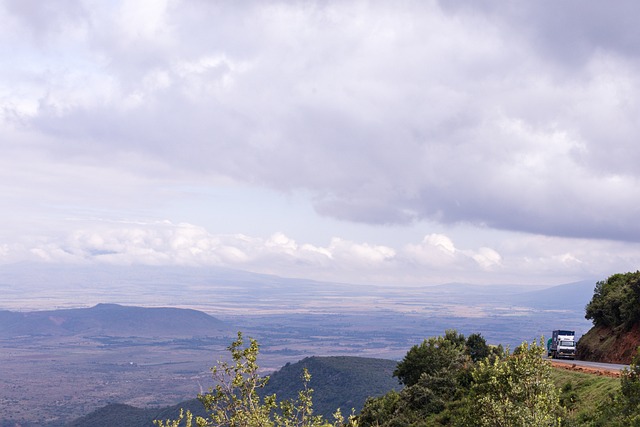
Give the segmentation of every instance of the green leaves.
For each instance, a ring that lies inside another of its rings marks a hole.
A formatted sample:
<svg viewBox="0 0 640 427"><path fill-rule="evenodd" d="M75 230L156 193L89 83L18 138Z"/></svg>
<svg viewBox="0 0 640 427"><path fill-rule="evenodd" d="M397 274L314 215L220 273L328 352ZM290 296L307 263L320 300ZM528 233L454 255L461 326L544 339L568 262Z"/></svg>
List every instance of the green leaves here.
<svg viewBox="0 0 640 427"><path fill-rule="evenodd" d="M548 361L542 359L545 349L542 338L539 344L525 342L503 360L491 360L480 361L473 372L473 382L470 395L470 412L467 420L469 425L486 426L559 426L562 412L559 400L558 392L550 377L551 367Z"/></svg>
<svg viewBox="0 0 640 427"><path fill-rule="evenodd" d="M431 338L412 348L398 365L395 375L407 385L400 393L393 392L379 398L368 400L359 417L362 426L397 427L415 427L445 425L468 426L510 426L560 426L563 409L559 401L559 393L551 378L551 365L541 357L545 351L544 342L523 343L511 355L500 348L488 347L480 335L473 334L466 340L454 331L448 331L444 336Z"/></svg>
<svg viewBox="0 0 640 427"><path fill-rule="evenodd" d="M275 406L275 400L266 398L262 404L256 391L267 383L269 377L261 378L258 374L258 366L256 362L259 349L258 343L252 338L248 347L243 348L243 337L239 331L237 338L228 349L231 354L233 363L219 362L217 366L211 369L213 379L216 383L215 388L210 388L208 393L197 396L209 414L209 422L201 425L239 427L244 426L249 427L270 426L269 417ZM197 418L198 423L204 422Z"/></svg>
<svg viewBox="0 0 640 427"><path fill-rule="evenodd" d="M593 320L595 326L605 326L616 327L621 326L629 328L634 324L640 321L640 270L634 273L616 274L611 276L605 281L601 281L597 282L592 299L586 307L585 318Z"/></svg>
<svg viewBox="0 0 640 427"><path fill-rule="evenodd" d="M432 374L438 371L456 369L465 364L468 358L465 354L465 339L463 335L459 334L454 330L447 330L444 336L433 337L426 339L419 345L413 346L398 365L393 375L399 379L400 383L406 386L411 386L417 384L423 374Z"/></svg>
<svg viewBox="0 0 640 427"><path fill-rule="evenodd" d="M454 330L447 330L443 336L427 338L420 344L412 347L393 373L405 387L402 391L389 393L381 397L368 399L358 418L362 426L391 427L416 427L440 425L453 425L451 419L456 416L448 410L453 407L467 394L471 380L470 371L473 365L472 355L480 358L484 355L489 356L491 352L484 339L478 334L474 334L468 339Z"/></svg>
<svg viewBox="0 0 640 427"><path fill-rule="evenodd" d="M260 398L258 391L266 385L270 378L258 376L257 357L259 353L259 346L256 340L250 339L249 345L245 347L242 335L239 331L237 338L228 348L233 362L219 362L211 371L215 386L206 393L198 396L208 414L207 418L197 417L195 421L198 427L333 427L320 416L313 415L312 389L308 387L311 377L305 368L302 377L303 387L296 400L286 400L279 402L274 394ZM193 427L193 415L189 412L182 412L177 420L153 421L159 427L182 427L180 426ZM356 427L354 415L345 420L338 410L333 426Z"/></svg>

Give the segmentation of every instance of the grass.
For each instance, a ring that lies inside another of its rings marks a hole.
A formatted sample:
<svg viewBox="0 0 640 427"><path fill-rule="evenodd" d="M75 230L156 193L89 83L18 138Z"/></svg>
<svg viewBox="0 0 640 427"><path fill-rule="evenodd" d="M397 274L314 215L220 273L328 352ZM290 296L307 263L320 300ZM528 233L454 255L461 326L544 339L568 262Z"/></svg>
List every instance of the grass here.
<svg viewBox="0 0 640 427"><path fill-rule="evenodd" d="M557 387L561 390L561 398L564 402L565 406L569 409L569 417L573 420L578 420L592 413L600 404L608 401L609 397L620 389L620 379L616 378L606 377L563 369L552 369L552 378Z"/></svg>

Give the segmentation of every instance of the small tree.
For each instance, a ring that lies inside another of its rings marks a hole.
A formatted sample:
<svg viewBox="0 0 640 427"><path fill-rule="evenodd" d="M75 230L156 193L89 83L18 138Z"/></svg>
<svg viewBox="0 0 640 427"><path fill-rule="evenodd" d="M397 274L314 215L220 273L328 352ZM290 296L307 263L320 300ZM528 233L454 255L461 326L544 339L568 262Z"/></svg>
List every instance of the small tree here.
<svg viewBox="0 0 640 427"><path fill-rule="evenodd" d="M467 350L465 337L454 330L447 330L444 335L427 339L420 344L412 347L393 373L405 387L401 392L392 391L383 396L368 399L358 417L360 425L368 427L421 427L441 425L435 418L446 411L466 394L471 381L470 372L472 362Z"/></svg>
<svg viewBox="0 0 640 427"><path fill-rule="evenodd" d="M303 388L295 401L277 401L275 394L260 398L258 390L264 387L270 377L259 377L257 359L259 351L257 340L251 339L249 346L243 347L244 341L242 335L239 331L237 338L228 348L232 357L232 363L218 361L218 365L210 369L216 385L207 392L197 396L209 414L207 418L195 417L196 426L201 427L331 427L321 416L313 416L312 401L313 390L308 387L311 377L305 368L303 375ZM159 427L180 427L184 421L185 427L193 427L194 418L190 411L182 412L177 420L153 421ZM335 427L344 425L345 420L338 410L335 415ZM355 427L355 417L350 416L347 421L347 425Z"/></svg>
<svg viewBox="0 0 640 427"><path fill-rule="evenodd" d="M592 425L598 427L602 426L613 427L627 427L631 426L636 427L640 427L640 348L631 363L629 368L623 369L621 373L621 386L619 391L611 397L611 400L603 404L599 407L594 420L592 420Z"/></svg>
<svg viewBox="0 0 640 427"><path fill-rule="evenodd" d="M398 363L393 375L398 378L400 383L406 386L411 386L417 384L423 374L432 375L442 370L450 370L463 362L465 357L465 340L464 335L458 333L454 330L447 330L444 336L433 337L426 339L419 345L415 345L410 349L401 362Z"/></svg>
<svg viewBox="0 0 640 427"><path fill-rule="evenodd" d="M486 341L482 335L478 333L474 333L469 336L466 341L466 352L470 357L472 361L476 362L484 359L490 356L491 352L491 348L487 345Z"/></svg>
<svg viewBox="0 0 640 427"><path fill-rule="evenodd" d="M640 349L639 349L633 359L629 367L622 370L621 375L621 386L620 390L621 396L621 403L623 403L623 412L630 414L640 414Z"/></svg>
<svg viewBox="0 0 640 427"><path fill-rule="evenodd" d="M605 281L600 281L596 283L592 299L586 306L585 318L592 320L595 326L621 327L630 328L640 321L640 270L634 273L614 274Z"/></svg>
<svg viewBox="0 0 640 427"><path fill-rule="evenodd" d="M562 409L559 402L558 391L550 378L551 368L550 363L542 358L545 348L542 339L538 345L534 342L530 345L525 342L503 360L490 360L480 361L473 373L473 384L471 390L469 412L467 423L474 426L560 426Z"/></svg>

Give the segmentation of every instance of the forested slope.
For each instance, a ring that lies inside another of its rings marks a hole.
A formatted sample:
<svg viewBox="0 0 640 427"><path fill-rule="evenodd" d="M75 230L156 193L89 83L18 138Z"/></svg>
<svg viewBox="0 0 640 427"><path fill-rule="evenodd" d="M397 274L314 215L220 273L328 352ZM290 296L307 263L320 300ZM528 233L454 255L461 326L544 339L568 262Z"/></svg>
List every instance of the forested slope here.
<svg viewBox="0 0 640 427"><path fill-rule="evenodd" d="M332 414L339 408L347 415L353 409L359 412L368 397L383 395L392 390L401 388L397 379L392 376L398 362L392 360L344 356L333 357L309 357L293 364L288 364L272 375L264 390L265 395L276 393L279 399L293 399L297 397L304 368L311 374L310 386L313 390L314 412L330 419Z"/></svg>
<svg viewBox="0 0 640 427"><path fill-rule="evenodd" d="M352 408L359 412L368 396L380 396L395 388L400 389L399 381L391 375L398 362L392 360L358 357L341 356L337 357L308 357L296 363L288 364L271 375L266 387L262 390L261 395L276 394L279 399L295 399L301 387L303 369L307 368L311 375L310 387L314 389L313 398L314 413L329 419L339 406L345 414L350 413ZM139 408L122 404L110 404L72 422L68 427L100 427L104 426L151 427L154 419L174 419L178 417L181 408L188 409L196 415L205 415L203 406L198 400L194 399L167 408Z"/></svg>
<svg viewBox="0 0 640 427"><path fill-rule="evenodd" d="M612 275L605 281L597 282L592 300L587 304L585 317L593 321L594 327L581 337L577 346L577 359L613 363L630 364L640 344L640 271L633 272Z"/></svg>

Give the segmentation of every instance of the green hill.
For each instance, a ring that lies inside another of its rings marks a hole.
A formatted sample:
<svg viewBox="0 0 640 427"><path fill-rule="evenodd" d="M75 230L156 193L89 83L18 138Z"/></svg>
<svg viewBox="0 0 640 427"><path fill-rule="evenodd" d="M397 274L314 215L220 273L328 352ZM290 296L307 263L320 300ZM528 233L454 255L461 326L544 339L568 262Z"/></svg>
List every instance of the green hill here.
<svg viewBox="0 0 640 427"><path fill-rule="evenodd" d="M305 367L311 375L310 387L314 390L313 400L315 413L330 419L338 407L345 414L349 414L352 408L359 412L368 396L374 397L382 395L393 389L400 389L398 381L392 374L398 363L392 360L342 356L333 357L309 357L293 364L288 364L272 375L264 391L265 395L275 393L279 399L295 399L302 386L302 372Z"/></svg>
<svg viewBox="0 0 640 427"><path fill-rule="evenodd" d="M137 408L129 405L113 403L103 407L95 411L68 424L68 427L83 427L87 426L100 427L105 427L117 425L128 426L150 426L157 409L147 409Z"/></svg>
<svg viewBox="0 0 640 427"><path fill-rule="evenodd" d="M192 399L169 407L161 408L139 408L124 404L112 403L96 410L87 415L75 420L67 425L67 427L111 427L115 426L130 427L152 427L154 419L176 419L179 415L181 409L189 410L196 415L205 416L202 404L196 399Z"/></svg>
<svg viewBox="0 0 640 427"><path fill-rule="evenodd" d="M399 389L398 381L391 375L397 364L393 360L340 356L338 357L310 357L293 364L288 364L270 376L270 380L262 394L276 394L279 400L296 398L303 385L302 378L303 368L307 368L312 377L310 385L314 390L314 412L330 418L337 408L341 408L344 415L350 413L352 408L360 410L368 396L379 396L393 389ZM153 427L153 419L174 419L178 417L181 408L190 409L195 415L204 415L203 408L199 401L193 399L170 407L160 408L138 408L122 404L110 404L72 422L67 427L105 427L109 426L144 427Z"/></svg>

